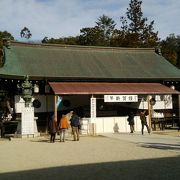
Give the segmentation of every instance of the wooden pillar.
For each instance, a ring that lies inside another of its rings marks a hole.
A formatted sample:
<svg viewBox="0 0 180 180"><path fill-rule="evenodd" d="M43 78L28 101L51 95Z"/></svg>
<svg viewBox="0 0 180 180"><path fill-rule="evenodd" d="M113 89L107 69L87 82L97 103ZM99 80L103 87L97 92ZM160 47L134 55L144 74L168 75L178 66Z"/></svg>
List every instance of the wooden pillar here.
<svg viewBox="0 0 180 180"><path fill-rule="evenodd" d="M54 115L56 118L57 121L57 105L56 107L57 96L55 94L54 99Z"/></svg>
<svg viewBox="0 0 180 180"><path fill-rule="evenodd" d="M148 94L148 107L149 121L149 127L151 131L151 124L152 112L151 113L152 108L151 110L152 107L150 103L150 98L151 98Z"/></svg>
<svg viewBox="0 0 180 180"><path fill-rule="evenodd" d="M180 130L180 95L178 95L178 114L179 124L178 122L179 126L178 130Z"/></svg>
<svg viewBox="0 0 180 180"><path fill-rule="evenodd" d="M45 97L46 95L46 134L48 134L48 125L49 119L48 114L49 116L48 111L48 95L46 93Z"/></svg>

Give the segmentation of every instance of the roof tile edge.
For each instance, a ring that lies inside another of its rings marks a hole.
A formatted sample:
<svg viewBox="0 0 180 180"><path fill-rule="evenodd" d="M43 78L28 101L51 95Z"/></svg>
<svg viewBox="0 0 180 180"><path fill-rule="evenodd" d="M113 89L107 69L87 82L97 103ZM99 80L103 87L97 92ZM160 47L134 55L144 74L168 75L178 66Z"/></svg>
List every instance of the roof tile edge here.
<svg viewBox="0 0 180 180"><path fill-rule="evenodd" d="M58 44L39 43L24 42L12 41L11 42L11 46L22 46L31 47L35 47L39 46L37 47L53 48L66 48L83 49L87 49L104 50L121 50L130 51L128 50L135 51L149 51L147 52L151 51L155 52L155 48L134 48L118 47L112 47L96 46L90 46L74 45Z"/></svg>

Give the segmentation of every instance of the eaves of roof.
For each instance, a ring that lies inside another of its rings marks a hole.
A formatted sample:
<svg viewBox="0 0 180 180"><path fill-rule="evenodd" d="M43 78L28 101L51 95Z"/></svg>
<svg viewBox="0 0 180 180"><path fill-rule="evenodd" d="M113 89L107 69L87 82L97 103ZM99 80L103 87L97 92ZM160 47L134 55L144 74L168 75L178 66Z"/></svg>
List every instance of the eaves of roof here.
<svg viewBox="0 0 180 180"><path fill-rule="evenodd" d="M84 83L78 82L51 82L49 83L55 94L59 95L76 94L92 94L90 95L97 94L111 94L109 95L118 94L123 94L121 95L128 94L133 94L131 95L138 94L152 94L150 95L157 94L180 94L180 92L172 89L166 86L159 83L103 83L105 82L101 83L82 82Z"/></svg>

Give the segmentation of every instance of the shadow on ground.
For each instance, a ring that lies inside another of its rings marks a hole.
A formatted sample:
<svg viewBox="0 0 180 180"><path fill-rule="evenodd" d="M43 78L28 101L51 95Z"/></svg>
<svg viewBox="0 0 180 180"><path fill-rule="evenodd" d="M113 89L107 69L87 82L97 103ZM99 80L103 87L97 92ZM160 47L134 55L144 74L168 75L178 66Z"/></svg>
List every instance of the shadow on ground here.
<svg viewBox="0 0 180 180"><path fill-rule="evenodd" d="M7 173L0 173L0 180L9 180L11 179L16 180L30 180L34 179L45 180L61 180L59 179L71 180L114 180L118 179L123 180L127 180L131 179L136 180L162 180L160 179L167 180L175 180L179 179L180 175L180 156L177 157L167 158L150 159L144 160L125 161L119 162L112 162L92 164L75 165L69 166L56 167L41 169L32 170L15 172Z"/></svg>
<svg viewBox="0 0 180 180"><path fill-rule="evenodd" d="M139 146L147 148L152 148L164 150L173 150L180 151L180 144L172 144L158 143L144 143Z"/></svg>

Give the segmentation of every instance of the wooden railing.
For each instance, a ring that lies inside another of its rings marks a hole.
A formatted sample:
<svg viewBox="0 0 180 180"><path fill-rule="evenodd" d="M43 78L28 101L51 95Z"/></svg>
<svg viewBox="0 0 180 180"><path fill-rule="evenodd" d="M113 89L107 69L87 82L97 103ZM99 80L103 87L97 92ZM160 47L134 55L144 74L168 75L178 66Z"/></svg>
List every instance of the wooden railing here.
<svg viewBox="0 0 180 180"><path fill-rule="evenodd" d="M152 124L152 129L154 130L161 129L159 130L164 130L165 128L172 127L176 127L178 128L180 121L179 119L180 117L176 117L178 116L174 117L172 115L172 117L156 118L152 118L151 122Z"/></svg>

